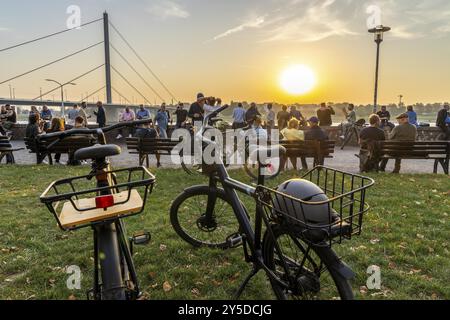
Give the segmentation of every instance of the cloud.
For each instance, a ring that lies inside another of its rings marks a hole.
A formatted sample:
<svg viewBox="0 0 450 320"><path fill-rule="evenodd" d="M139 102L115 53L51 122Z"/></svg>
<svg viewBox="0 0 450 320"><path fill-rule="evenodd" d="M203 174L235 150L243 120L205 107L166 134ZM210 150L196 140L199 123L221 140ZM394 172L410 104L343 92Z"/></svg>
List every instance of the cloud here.
<svg viewBox="0 0 450 320"><path fill-rule="evenodd" d="M157 2L153 4L146 8L146 12L147 12L154 16L164 20L170 18L188 18L190 15L190 13L180 5L172 1L158 0L160 1L151 1L153 2Z"/></svg>
<svg viewBox="0 0 450 320"><path fill-rule="evenodd" d="M236 27L230 29L214 37L213 40L217 40L245 30L251 28L258 28L260 27L264 24L265 20L265 16L261 16L254 19L247 21L240 25Z"/></svg>
<svg viewBox="0 0 450 320"><path fill-rule="evenodd" d="M243 23L214 37L214 41L243 32L253 32L258 42L273 42L280 41L303 42L316 42L332 37L346 37L367 36L367 20L369 16L366 11L369 6L374 5L380 7L381 22L393 28L388 37L407 40L425 37L441 37L450 35L450 1L445 0L309 0L271 0L276 6L269 10L253 15L254 19L248 19Z"/></svg>
<svg viewBox="0 0 450 320"><path fill-rule="evenodd" d="M0 32L3 32L10 31L10 29L5 27L0 27Z"/></svg>

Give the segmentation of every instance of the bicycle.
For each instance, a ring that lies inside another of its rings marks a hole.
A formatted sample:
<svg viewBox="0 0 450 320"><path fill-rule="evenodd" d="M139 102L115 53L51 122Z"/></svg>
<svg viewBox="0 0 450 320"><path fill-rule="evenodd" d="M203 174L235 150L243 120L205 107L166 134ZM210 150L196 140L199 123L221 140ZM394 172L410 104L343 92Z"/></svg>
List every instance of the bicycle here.
<svg viewBox="0 0 450 320"><path fill-rule="evenodd" d="M41 138L56 140L49 146L52 147L66 138L78 135L96 135L99 144L91 147L78 150L73 157L78 161L92 160L92 170L87 176L69 178L53 182L41 195L40 200L54 216L61 230L66 231L72 231L88 227L92 227L94 243L94 288L87 293L87 299L102 300L136 300L140 295L139 284L132 256L134 245L147 245L151 239L150 233L144 231L127 238L123 219L140 214L144 211L148 195L152 193L156 179L145 167L138 167L116 170L112 169L108 158L119 155L122 151L118 145L106 145L105 133L119 128L135 126L149 122L145 120L116 125L101 129L75 129L64 132L47 134ZM95 177L96 187L92 189L92 181Z"/></svg>
<svg viewBox="0 0 450 320"><path fill-rule="evenodd" d="M232 132L233 133L237 133L237 136L233 136L233 148L227 148L227 144L223 143L220 148L224 150L222 154L224 166L229 167L232 159L239 161L243 159L243 167L247 175L254 180L258 180L258 173L259 169L257 160L250 157L252 153L252 147L250 144L249 137L247 133L252 127L248 127ZM272 163L266 168L266 179L275 179L281 171L277 169L281 164L280 159L271 159ZM210 129L218 129L222 134L223 142L227 142L228 135L230 128L229 126L218 128L217 123L223 122L222 119L217 118L209 120ZM184 171L189 175L202 174L202 164L196 164L188 167L181 154L182 159L181 164ZM243 150L239 150L239 146L243 146ZM191 155L192 158L194 156L194 152ZM192 138L195 139L195 134Z"/></svg>
<svg viewBox="0 0 450 320"><path fill-rule="evenodd" d="M344 150L347 145L351 142L353 138L359 139L359 136L366 123L366 122L363 118L355 123L348 124L349 127L345 130L344 127L345 129L346 124L341 124L341 126L343 131L343 135L341 138L343 142L342 143L341 150Z"/></svg>
<svg viewBox="0 0 450 320"><path fill-rule="evenodd" d="M194 186L187 189L173 202L170 212L171 223L178 235L192 246L228 249L243 247L245 260L253 266L251 273L247 276L235 295L236 300L240 297L251 279L262 270L266 273L276 297L281 300L288 299L332 298L353 299L353 292L349 282L354 276L353 272L337 255L331 247L362 233L363 215L368 212L369 206L365 202L366 190L375 184L372 179L324 167L317 167L306 174L303 178L316 183L330 197L325 200L318 201L313 197L305 199L298 199L279 191L264 187L265 179L263 173L264 161L259 162L258 186L251 186L231 178L223 164L205 165L203 172L209 176L209 185ZM306 220L306 211L317 208L322 209L328 207L326 224L316 224ZM255 203L255 217L253 226L247 209L238 196L238 192L251 197ZM254 152L284 152L281 146L272 146L268 148L261 148ZM204 138L204 147L215 143ZM206 122L199 136L207 129ZM294 208L296 218L291 214Z"/></svg>

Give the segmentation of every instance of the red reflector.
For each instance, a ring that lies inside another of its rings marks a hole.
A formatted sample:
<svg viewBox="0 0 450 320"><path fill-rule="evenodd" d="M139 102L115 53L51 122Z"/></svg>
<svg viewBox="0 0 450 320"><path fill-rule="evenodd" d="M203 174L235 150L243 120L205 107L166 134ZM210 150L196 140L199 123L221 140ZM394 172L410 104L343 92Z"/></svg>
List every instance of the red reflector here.
<svg viewBox="0 0 450 320"><path fill-rule="evenodd" d="M101 209L105 209L114 206L114 198L112 195L108 195L106 196L101 196L96 198L96 208Z"/></svg>

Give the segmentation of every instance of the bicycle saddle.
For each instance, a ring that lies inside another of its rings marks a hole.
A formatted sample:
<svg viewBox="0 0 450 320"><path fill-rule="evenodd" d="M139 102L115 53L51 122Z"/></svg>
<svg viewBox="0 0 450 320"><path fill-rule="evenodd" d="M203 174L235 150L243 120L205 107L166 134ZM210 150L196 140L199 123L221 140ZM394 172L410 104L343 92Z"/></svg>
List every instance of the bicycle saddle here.
<svg viewBox="0 0 450 320"><path fill-rule="evenodd" d="M101 159L113 156L120 155L121 153L121 149L119 146L115 145L97 145L90 147L81 149L75 152L75 160L79 161L93 159Z"/></svg>
<svg viewBox="0 0 450 320"><path fill-rule="evenodd" d="M279 158L286 154L286 150L283 146L279 145L275 145L271 146L250 146L250 159L251 161L255 161L259 160L260 163L264 164L267 160L272 158L275 157Z"/></svg>

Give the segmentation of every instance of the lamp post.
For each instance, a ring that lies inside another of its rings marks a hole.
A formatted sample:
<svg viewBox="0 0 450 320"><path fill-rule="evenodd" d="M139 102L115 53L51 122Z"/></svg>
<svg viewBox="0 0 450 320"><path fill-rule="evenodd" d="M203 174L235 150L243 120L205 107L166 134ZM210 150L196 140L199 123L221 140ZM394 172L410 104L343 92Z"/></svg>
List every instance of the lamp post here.
<svg viewBox="0 0 450 320"><path fill-rule="evenodd" d="M368 33L373 33L375 38L375 42L377 45L376 66L375 82L374 103L374 112L375 114L378 110L378 87L379 69L380 47L380 46L383 41L384 33L388 32L392 29L391 28L386 26L381 25L374 28L367 30L370 32Z"/></svg>
<svg viewBox="0 0 450 320"><path fill-rule="evenodd" d="M67 85L71 85L75 86L77 84L69 82L71 83L69 83L63 84L55 80L51 79L46 79L46 81L51 82L53 82L59 85L61 90L61 112L62 118L65 118L65 112L64 95L64 86Z"/></svg>

